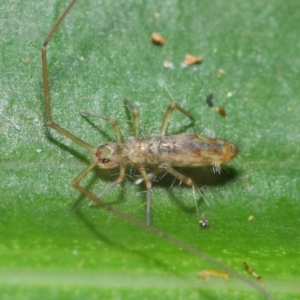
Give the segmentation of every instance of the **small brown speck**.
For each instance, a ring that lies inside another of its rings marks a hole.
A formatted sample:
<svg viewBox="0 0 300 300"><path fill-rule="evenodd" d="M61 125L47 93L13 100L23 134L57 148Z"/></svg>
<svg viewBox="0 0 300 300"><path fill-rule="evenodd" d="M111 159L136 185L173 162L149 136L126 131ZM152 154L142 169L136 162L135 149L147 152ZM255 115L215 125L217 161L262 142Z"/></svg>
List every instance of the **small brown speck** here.
<svg viewBox="0 0 300 300"><path fill-rule="evenodd" d="M217 110L220 115L224 118L228 117L227 116L226 112L224 107L219 107Z"/></svg>
<svg viewBox="0 0 300 300"><path fill-rule="evenodd" d="M191 65L199 63L201 63L203 58L201 57L203 56L193 56L188 54L185 56L184 63L187 65Z"/></svg>
<svg viewBox="0 0 300 300"><path fill-rule="evenodd" d="M163 45L165 42L164 38L158 33L152 33L151 38L153 43L157 45Z"/></svg>

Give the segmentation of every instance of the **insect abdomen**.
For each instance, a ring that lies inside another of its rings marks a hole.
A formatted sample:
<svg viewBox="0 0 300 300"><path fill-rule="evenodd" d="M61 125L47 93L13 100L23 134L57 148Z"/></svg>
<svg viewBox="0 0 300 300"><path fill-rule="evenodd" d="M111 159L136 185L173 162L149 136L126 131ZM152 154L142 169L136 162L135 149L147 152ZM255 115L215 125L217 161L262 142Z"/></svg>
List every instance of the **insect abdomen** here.
<svg viewBox="0 0 300 300"><path fill-rule="evenodd" d="M219 165L225 163L233 158L237 155L239 151L237 146L230 142L224 140L206 137L198 135L192 134L183 134L178 136L178 149L182 150L177 152L178 154L173 163L173 165L180 166L187 166L198 167L212 165ZM179 157L181 159L176 159Z"/></svg>
<svg viewBox="0 0 300 300"><path fill-rule="evenodd" d="M239 151L237 146L234 144L225 140L215 139L193 134L183 134L179 135L174 135L158 137L154 137L148 140L144 139L134 141L134 147L130 148L136 151L131 151L130 160L132 164L143 164L156 166L164 164L171 166L177 166L198 167L210 165L222 164L228 161L237 155Z"/></svg>
<svg viewBox="0 0 300 300"><path fill-rule="evenodd" d="M189 135L193 141L190 154L193 161L194 159L195 166L220 165L225 163L235 157L239 152L238 146L233 143L229 142L225 140L205 137L197 135Z"/></svg>

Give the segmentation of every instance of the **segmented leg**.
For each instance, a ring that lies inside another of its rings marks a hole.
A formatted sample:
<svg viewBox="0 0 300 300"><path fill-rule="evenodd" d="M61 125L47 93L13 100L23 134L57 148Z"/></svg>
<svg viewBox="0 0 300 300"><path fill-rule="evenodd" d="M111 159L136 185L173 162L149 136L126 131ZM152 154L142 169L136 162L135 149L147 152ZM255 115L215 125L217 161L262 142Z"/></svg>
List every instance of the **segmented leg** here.
<svg viewBox="0 0 300 300"><path fill-rule="evenodd" d="M119 126L116 120L113 118L106 116L98 114L93 113L88 111L80 111L80 114L84 116L90 117L94 117L107 121L109 121L113 127L116 137L116 139L118 143L122 143L122 137Z"/></svg>
<svg viewBox="0 0 300 300"><path fill-rule="evenodd" d="M126 99L125 98L124 103L132 110L133 118L134 134L136 139L140 138L139 137L139 112L135 105L130 102L130 101Z"/></svg>
<svg viewBox="0 0 300 300"><path fill-rule="evenodd" d="M43 44L41 49L42 59L43 78L44 90L45 110L47 125L68 138L80 146L94 153L95 148L74 135L56 123L52 121L51 110L51 105L49 87L48 77L47 64L47 47L52 37L67 14L74 4L76 0L73 0L69 5L61 16L53 27Z"/></svg>
<svg viewBox="0 0 300 300"><path fill-rule="evenodd" d="M184 109L178 104L174 102L170 103L167 109L163 119L161 127L160 134L162 136L166 134L166 131L170 121L171 116L175 108L179 110L182 113L193 121L194 121L194 118Z"/></svg>
<svg viewBox="0 0 300 300"><path fill-rule="evenodd" d="M191 186L195 186L196 188L196 185L192 179L184 175L183 175L172 168L170 166L166 165L162 165L161 168L162 168L176 178L180 181L186 184Z"/></svg>
<svg viewBox="0 0 300 300"><path fill-rule="evenodd" d="M126 169L124 164L122 163L120 166L120 170L118 178L107 187L98 195L97 196L100 200L103 197L112 190L119 184L123 181L125 177L125 173Z"/></svg>
<svg viewBox="0 0 300 300"><path fill-rule="evenodd" d="M197 187L197 186L192 179L176 171L172 168L168 166L163 165L147 174L147 178L150 179L151 179L155 176L163 172L167 172L176 178L180 181L183 182L188 185L193 186L201 193L200 188ZM144 177L142 177L135 180L135 184L139 184L144 181L145 181Z"/></svg>
<svg viewBox="0 0 300 300"><path fill-rule="evenodd" d="M152 183L148 176L144 167L140 167L139 170L139 171L141 174L144 182L145 182L147 189L147 194L146 211L146 221L147 225L150 225L151 215L151 193Z"/></svg>
<svg viewBox="0 0 300 300"><path fill-rule="evenodd" d="M155 179L155 177L159 174L163 172L167 172L163 169L158 169L160 168L156 169L147 174L147 177L151 180ZM144 181L144 178L142 177L140 177L136 179L134 183L137 184L139 184Z"/></svg>
<svg viewBox="0 0 300 300"><path fill-rule="evenodd" d="M93 162L83 170L72 182L72 186L84 195L90 199L96 204L107 211L130 222L131 223L140 227L160 237L163 237L173 243L183 248L189 247L191 246L186 245L182 242L151 226L146 225L144 222L137 219L127 214L117 210L103 202L101 199L81 186L80 183L87 175L96 165L96 162ZM124 165L121 165L120 170L120 174L117 180L110 185L106 190L102 192L100 196L102 196L112 189L116 185L122 181L125 176L125 169ZM194 251L192 250L188 249L188 251ZM200 255L203 254L199 251Z"/></svg>
<svg viewBox="0 0 300 300"><path fill-rule="evenodd" d="M179 181L191 186L199 192L205 201L203 194L200 188L196 185L192 179L180 173L169 166L167 165L163 165L159 167L166 171L173 176L179 180ZM198 207L196 200L195 198L196 211L197 209L197 214L199 214Z"/></svg>

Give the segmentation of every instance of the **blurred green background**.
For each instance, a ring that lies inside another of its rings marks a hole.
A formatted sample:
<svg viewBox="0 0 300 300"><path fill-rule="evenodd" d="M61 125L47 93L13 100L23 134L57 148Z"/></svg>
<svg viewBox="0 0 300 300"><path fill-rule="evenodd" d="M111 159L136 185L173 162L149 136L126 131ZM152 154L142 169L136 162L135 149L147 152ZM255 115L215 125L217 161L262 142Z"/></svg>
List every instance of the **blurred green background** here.
<svg viewBox="0 0 300 300"><path fill-rule="evenodd" d="M119 122L125 138L132 134L131 114L123 105L123 98L130 99L140 110L142 133L146 136L157 134L166 107L172 101L166 90L166 85L175 101L192 113L197 121L191 126L186 118L176 111L173 115L168 133L177 133L185 131L224 138L237 143L241 148L241 154L219 174L214 174L211 168L181 171L203 186L207 203L198 202L200 215L196 215L193 190L167 177L154 184L152 196L152 224L224 263L256 283L255 278L247 274L243 265L244 260L263 277L266 289L275 299L297 299L300 292L299 225L300 204L299 153L299 104L300 84L299 1L222 1L218 0L164 1L78 1L50 43L48 61L54 121L94 146L115 139L111 125L95 118L88 122L78 114L83 109L115 117ZM127 299L264 299L263 295L232 277L228 283L221 278L211 278L205 283L195 275L203 269L216 269L212 265L97 208L88 206L88 202L69 184L90 160L89 154L70 141L45 127L40 48L50 29L69 1L4 1L0 4L0 157L1 161L0 174L0 291L1 299ZM145 187L133 185L134 171L129 169L125 183L107 195L104 200L119 210L145 220ZM117 171L108 172L94 171L83 183L90 191L99 192L115 177ZM203 56L203 64L183 68L181 62L187 53ZM215 107L224 106L228 116L223 118L206 104L205 99L210 92L214 94ZM160 32L167 40L161 48L151 44L151 32ZM201 228L198 222L203 212L212 225L206 230ZM173 63L174 69L165 69L162 64L166 59Z"/></svg>

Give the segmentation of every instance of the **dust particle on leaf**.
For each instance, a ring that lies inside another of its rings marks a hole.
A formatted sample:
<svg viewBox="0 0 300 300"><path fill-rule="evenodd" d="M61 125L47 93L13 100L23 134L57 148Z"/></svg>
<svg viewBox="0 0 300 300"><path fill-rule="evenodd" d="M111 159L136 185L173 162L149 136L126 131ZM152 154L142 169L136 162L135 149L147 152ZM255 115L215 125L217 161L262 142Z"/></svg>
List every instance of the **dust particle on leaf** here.
<svg viewBox="0 0 300 300"><path fill-rule="evenodd" d="M158 33L152 33L151 38L153 43L157 45L162 45L166 42L165 41L162 35Z"/></svg>
<svg viewBox="0 0 300 300"><path fill-rule="evenodd" d="M193 56L188 54L185 56L184 63L187 65L192 65L196 64L201 63L203 59L202 56Z"/></svg>

